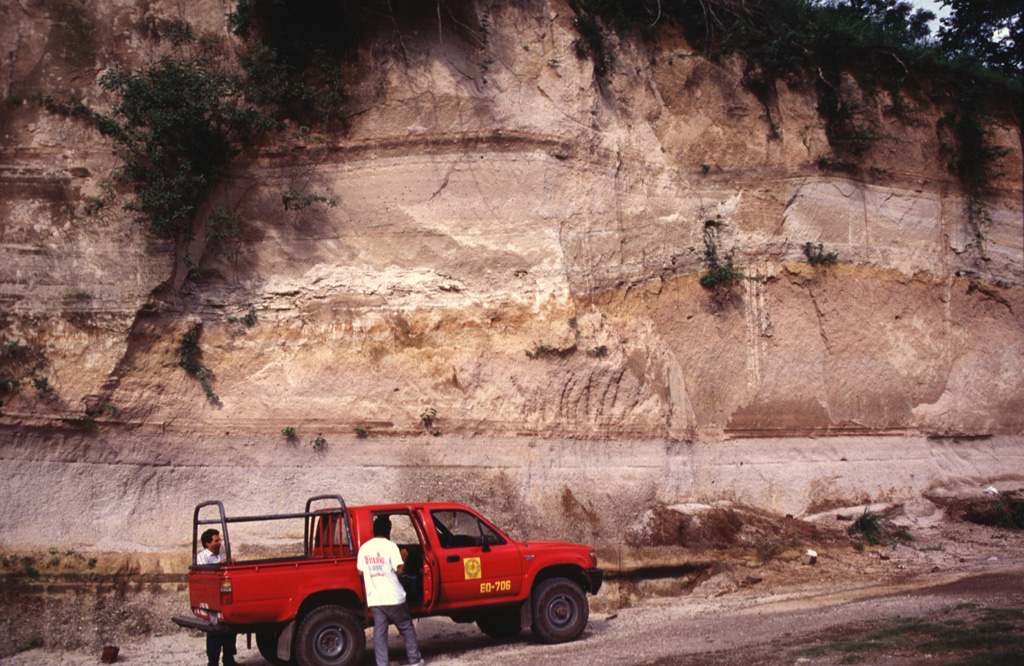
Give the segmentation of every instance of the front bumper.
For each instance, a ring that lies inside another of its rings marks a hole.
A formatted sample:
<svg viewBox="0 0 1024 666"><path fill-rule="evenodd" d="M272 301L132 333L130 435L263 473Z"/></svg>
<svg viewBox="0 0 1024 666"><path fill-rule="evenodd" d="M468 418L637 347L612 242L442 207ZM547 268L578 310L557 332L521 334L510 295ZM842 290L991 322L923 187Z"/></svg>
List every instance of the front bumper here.
<svg viewBox="0 0 1024 666"><path fill-rule="evenodd" d="M603 582L603 570L599 568L592 568L584 570L589 581L589 591L592 595L596 595L601 587Z"/></svg>

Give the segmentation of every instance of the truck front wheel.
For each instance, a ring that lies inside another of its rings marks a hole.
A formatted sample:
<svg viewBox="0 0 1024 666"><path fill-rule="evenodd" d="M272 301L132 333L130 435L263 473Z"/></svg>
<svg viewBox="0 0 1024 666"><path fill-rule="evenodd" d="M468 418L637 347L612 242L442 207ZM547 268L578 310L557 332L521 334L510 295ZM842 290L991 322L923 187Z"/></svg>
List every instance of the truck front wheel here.
<svg viewBox="0 0 1024 666"><path fill-rule="evenodd" d="M533 632L543 641L549 643L559 643L573 640L579 636L586 626L589 618L589 606L584 592L578 584L566 578L557 577L546 580L538 585L532 596Z"/></svg>
<svg viewBox="0 0 1024 666"><path fill-rule="evenodd" d="M365 635L361 624L352 613L339 606L328 605L319 607L312 611L302 620L296 640L295 650L298 664L302 666L353 666L361 661L365 647Z"/></svg>

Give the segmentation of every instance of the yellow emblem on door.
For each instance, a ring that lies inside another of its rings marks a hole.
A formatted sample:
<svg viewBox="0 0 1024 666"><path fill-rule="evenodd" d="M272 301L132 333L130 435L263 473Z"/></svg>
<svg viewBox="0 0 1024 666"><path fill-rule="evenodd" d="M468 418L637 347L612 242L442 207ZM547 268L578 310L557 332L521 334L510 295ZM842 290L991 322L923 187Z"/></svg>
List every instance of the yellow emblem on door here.
<svg viewBox="0 0 1024 666"><path fill-rule="evenodd" d="M464 565L465 579L468 580L481 578L482 572L480 558L464 558Z"/></svg>

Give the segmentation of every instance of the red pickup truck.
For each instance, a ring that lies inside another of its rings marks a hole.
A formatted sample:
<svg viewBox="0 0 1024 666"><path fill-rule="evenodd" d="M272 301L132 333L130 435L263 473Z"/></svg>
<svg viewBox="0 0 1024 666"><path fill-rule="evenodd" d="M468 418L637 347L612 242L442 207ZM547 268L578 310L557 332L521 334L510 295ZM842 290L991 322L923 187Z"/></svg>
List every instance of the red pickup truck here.
<svg viewBox="0 0 1024 666"><path fill-rule="evenodd" d="M470 507L452 503L418 503L347 507L339 494L309 498L302 513L228 517L220 501L205 502L196 507L193 522L193 562L188 572L191 615L171 618L180 626L206 631L254 634L259 652L273 665L342 666L360 664L365 646L365 629L369 617L362 578L355 565L359 546L372 537L372 522L377 516L388 515L393 525L392 540L408 552L403 579L412 616L445 615L459 622L476 622L486 634L507 639L528 626L541 641L553 643L575 640L588 624L589 608L586 593L597 594L604 578L592 547L555 541L514 541ZM303 553L290 557L242 561L232 560L230 524L274 520L303 521ZM199 528L214 524L221 531L226 564L196 565ZM215 517L201 517L215 509L220 513Z"/></svg>

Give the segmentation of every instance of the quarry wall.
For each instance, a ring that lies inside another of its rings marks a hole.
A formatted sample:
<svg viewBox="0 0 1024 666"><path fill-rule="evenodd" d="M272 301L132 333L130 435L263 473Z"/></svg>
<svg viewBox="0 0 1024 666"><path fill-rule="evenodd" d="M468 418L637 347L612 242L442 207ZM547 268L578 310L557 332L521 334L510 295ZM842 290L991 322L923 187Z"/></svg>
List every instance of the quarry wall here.
<svg viewBox="0 0 1024 666"><path fill-rule="evenodd" d="M565 537L613 546L652 504L730 499L794 515L865 501L909 501L943 484L1021 479L1024 433L1024 234L1019 126L992 125L991 141L1008 150L986 192L983 228L965 212L971 202L949 170L938 124L946 109L922 95L900 116L885 93L846 84L879 136L855 170L829 168L829 139L809 89L779 81L771 114L742 84L742 58L703 58L669 25L653 40L622 40L611 78L596 82L590 61L575 56L572 12L564 2L475 3L475 17L489 26L486 42L434 27L379 40L344 70L348 96L344 121L326 131L293 124L237 157L196 222L196 238L185 245L158 238L121 206L132 196L113 176L118 163L107 140L85 121L46 112L32 95L70 89L99 109L111 103L96 79L115 64L138 66L172 50L158 26L181 19L231 52L240 42L227 31L224 2L21 2L0 6L3 105L0 116L0 335L5 373L37 372L0 398L0 546L20 550L63 544L108 551L178 553L188 542L192 506L219 497L240 512L291 511L306 495L341 491L352 503L451 499L473 503L518 535ZM202 230L219 205L238 213L241 235L229 254L206 246ZM719 252L752 278L710 289L701 286L709 230ZM182 335L195 329L216 401L179 365ZM321 194L337 205L288 206L289 191ZM806 243L837 255L835 264L811 265Z"/></svg>

